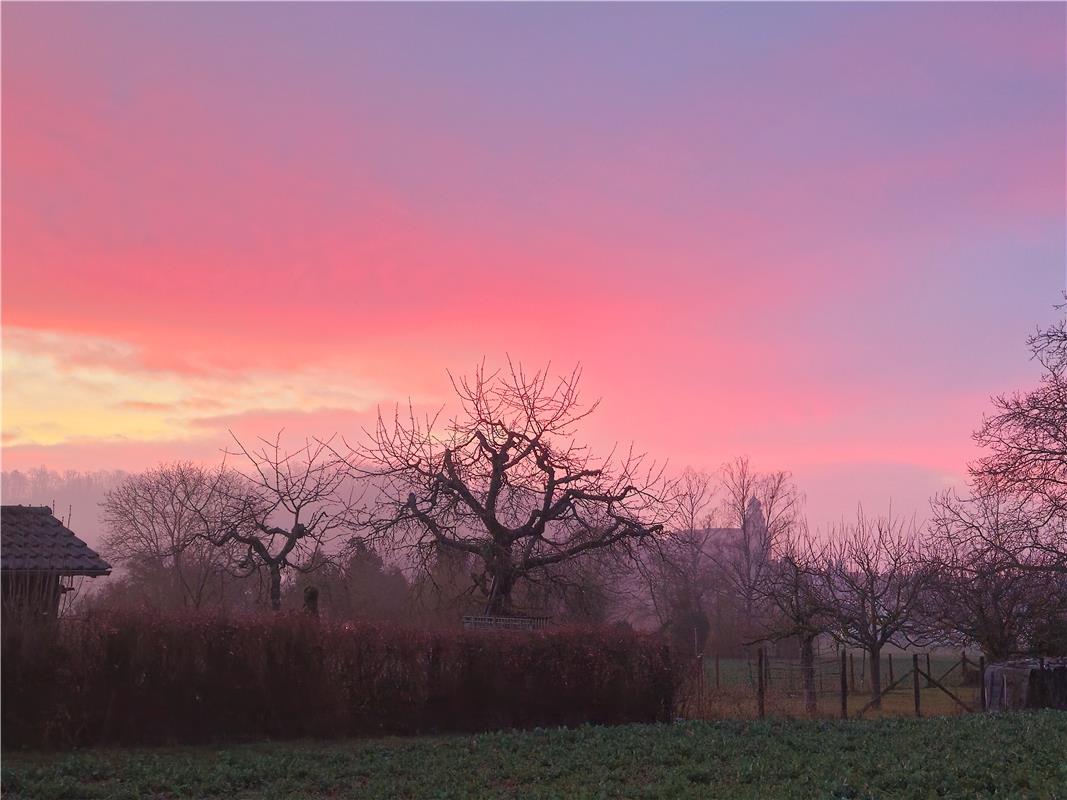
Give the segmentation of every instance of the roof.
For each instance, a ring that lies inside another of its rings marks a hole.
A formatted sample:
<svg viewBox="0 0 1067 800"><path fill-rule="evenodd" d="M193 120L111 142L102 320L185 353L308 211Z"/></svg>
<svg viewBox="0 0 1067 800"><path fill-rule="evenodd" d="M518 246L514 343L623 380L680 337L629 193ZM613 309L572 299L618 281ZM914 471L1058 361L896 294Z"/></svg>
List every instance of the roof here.
<svg viewBox="0 0 1067 800"><path fill-rule="evenodd" d="M43 506L2 505L0 509L0 570L8 574L15 571L52 572L68 575L106 575L110 573L111 566L54 516L50 507Z"/></svg>

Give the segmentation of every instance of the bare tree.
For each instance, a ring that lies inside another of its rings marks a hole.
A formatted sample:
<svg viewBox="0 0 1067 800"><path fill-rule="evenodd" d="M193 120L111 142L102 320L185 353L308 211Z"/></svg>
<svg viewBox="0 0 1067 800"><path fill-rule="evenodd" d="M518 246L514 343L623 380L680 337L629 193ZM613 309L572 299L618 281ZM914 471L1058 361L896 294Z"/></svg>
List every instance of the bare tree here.
<svg viewBox="0 0 1067 800"><path fill-rule="evenodd" d="M831 608L820 580L829 558L825 548L817 545L804 524L797 524L794 529L780 537L776 547L776 554L757 589L770 613L763 621L765 639L778 640L795 637L799 641L801 668L806 709L811 715L817 712L814 649L815 638L831 629L833 617Z"/></svg>
<svg viewBox="0 0 1067 800"><path fill-rule="evenodd" d="M305 573L320 566L330 545L343 536L347 537L360 527L360 497L352 493L348 463L331 446L332 440L306 440L303 446L291 451L282 449L280 432L272 441L260 437L258 449L248 447L234 436L235 450L229 455L239 455L246 461L245 484L239 491L226 493L227 504L219 509L216 518L202 513L202 537L218 546L236 545L245 551L237 566L248 573L266 570L270 602L273 611L281 610L281 590L283 573L290 569Z"/></svg>
<svg viewBox="0 0 1067 800"><path fill-rule="evenodd" d="M1001 660L1026 650L1041 650L1040 638L1044 622L1067 612L1067 588L1060 576L1043 569L1030 569L1031 516L1020 509L1015 496L996 493L960 498L950 491L933 500L932 540L929 553L934 572L930 590L930 623L952 641L978 644L990 659ZM1040 565L1044 554L1037 553Z"/></svg>
<svg viewBox="0 0 1067 800"><path fill-rule="evenodd" d="M752 468L747 458L742 457L724 465L722 471L723 506L722 511L724 525L737 531L736 535L722 542L715 559L725 580L741 600L741 607L747 621L754 623L759 613L760 587L764 582L778 542L788 535L798 521L801 508L801 497L788 472L759 473Z"/></svg>
<svg viewBox="0 0 1067 800"><path fill-rule="evenodd" d="M692 649L694 658L703 652L711 626L707 607L709 599L716 589L715 567L709 547L717 544L709 541L712 505L715 497L714 479L706 472L686 468L677 484L678 507L670 530L663 536L659 547L647 551L641 565L641 572L647 586L647 595L660 625L669 632L677 650L683 652Z"/></svg>
<svg viewBox="0 0 1067 800"><path fill-rule="evenodd" d="M220 601L224 585L223 577L234 556L233 547L218 547L202 537L204 518L219 518L228 499L241 485L240 477L225 470L214 470L185 462L164 465L127 478L107 493L101 509L106 531L103 548L106 555L136 572L153 573L168 586L156 585L156 594L162 597L174 594L180 606L196 610Z"/></svg>
<svg viewBox="0 0 1067 800"><path fill-rule="evenodd" d="M511 361L505 370L487 373L482 365L468 378L452 379L461 409L446 425L436 415L419 420L413 412L387 420L380 415L369 444L355 453L353 467L375 477L382 489L375 529L392 534L426 563L442 549L466 553L477 566L472 578L485 599L485 614L512 614L515 585L559 565L605 550L630 552L659 535L670 511L664 501L669 488L655 468L633 453L598 460L573 439L578 423L596 408L596 403L583 409L579 401L580 368L552 382L546 369L530 374Z"/></svg>
<svg viewBox="0 0 1067 800"><path fill-rule="evenodd" d="M927 633L921 611L921 603L930 581L929 563L920 557L915 526L891 515L873 518L865 515L861 508L854 523L843 525L836 531L827 549L828 559L823 568L820 582L833 623L835 635L845 642L863 648L869 656L872 699L876 708L880 706L881 685L880 660L882 649L888 645L905 646L922 643Z"/></svg>
<svg viewBox="0 0 1067 800"><path fill-rule="evenodd" d="M1033 356L1045 368L1039 385L1034 389L993 397L995 413L985 417L974 439L988 451L970 466L974 494L1015 498L1019 513L1029 517L1026 568L1067 573L1067 320L1062 319L1046 330L1038 331L1028 342Z"/></svg>
<svg viewBox="0 0 1067 800"><path fill-rule="evenodd" d="M676 493L678 507L673 528L682 531L694 531L706 529L712 525L712 507L715 497L715 487L713 477L707 471L685 468L678 482Z"/></svg>

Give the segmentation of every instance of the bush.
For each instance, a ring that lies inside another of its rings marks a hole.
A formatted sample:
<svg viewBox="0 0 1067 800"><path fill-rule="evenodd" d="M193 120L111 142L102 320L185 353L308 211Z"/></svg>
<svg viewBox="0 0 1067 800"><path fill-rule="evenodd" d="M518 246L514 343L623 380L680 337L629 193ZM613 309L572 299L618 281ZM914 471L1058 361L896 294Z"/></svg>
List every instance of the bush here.
<svg viewBox="0 0 1067 800"><path fill-rule="evenodd" d="M47 624L9 621L2 628L2 731L4 747L187 743L253 738L330 737L642 722L669 718L675 683L668 651L657 639L619 630L568 629L538 633L454 631L434 632L375 625L330 624L290 614L265 617L158 617L123 615Z"/></svg>

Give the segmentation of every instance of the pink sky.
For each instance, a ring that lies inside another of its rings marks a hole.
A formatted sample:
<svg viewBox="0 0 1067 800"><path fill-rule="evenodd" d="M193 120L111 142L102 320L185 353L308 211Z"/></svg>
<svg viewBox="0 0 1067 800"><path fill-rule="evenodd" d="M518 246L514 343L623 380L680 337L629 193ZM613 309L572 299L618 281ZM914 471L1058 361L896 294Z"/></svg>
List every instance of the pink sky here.
<svg viewBox="0 0 1067 800"><path fill-rule="evenodd" d="M672 465L711 468L745 453L761 468L793 470L817 525L851 514L857 504L923 514L928 495L960 480L987 396L1035 381L1023 340L1050 319L1065 282L1065 7L1059 4L593 5L4 4L3 13L3 468L141 468L169 458L214 459L230 427L244 435L354 433L379 404L438 405L449 395L446 371L463 372L482 359L585 367L586 396L604 398L586 436L600 450L625 441Z"/></svg>

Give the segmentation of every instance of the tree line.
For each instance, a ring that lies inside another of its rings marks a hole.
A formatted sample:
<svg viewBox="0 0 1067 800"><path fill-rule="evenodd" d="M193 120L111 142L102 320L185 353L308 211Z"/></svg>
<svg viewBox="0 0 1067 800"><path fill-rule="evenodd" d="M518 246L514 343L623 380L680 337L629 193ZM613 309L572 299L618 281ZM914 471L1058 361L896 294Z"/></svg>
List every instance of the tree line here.
<svg viewBox="0 0 1067 800"><path fill-rule="evenodd" d="M398 407L357 438L310 439L288 450L281 435L248 443L235 438L222 465L168 464L127 478L110 490L103 505L105 554L125 567L125 575L94 596L91 602L199 609L293 605L307 589L323 596L325 614L458 621L460 612L503 615L543 612L565 620L600 622L624 619L662 628L681 652L727 651L764 641L790 642L804 665L809 702L814 702L814 648L821 636L869 653L872 693L880 691L879 656L885 646L973 643L994 659L1067 649L1067 419L1064 388L1067 336L1064 320L1033 335L1028 345L1043 368L1038 387L996 398L974 437L985 453L970 466L967 486L932 499L930 521L921 527L897 516L865 513L818 534L807 530L801 494L788 472L758 472L744 457L727 463L715 474L691 470L674 476L630 447L597 458L577 437L580 425L598 406L581 402L579 368L558 378L514 364L453 379L457 410L448 417Z"/></svg>

